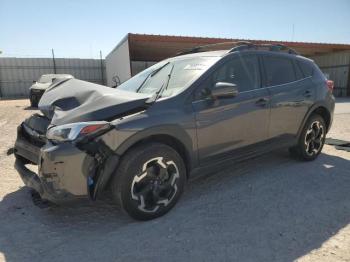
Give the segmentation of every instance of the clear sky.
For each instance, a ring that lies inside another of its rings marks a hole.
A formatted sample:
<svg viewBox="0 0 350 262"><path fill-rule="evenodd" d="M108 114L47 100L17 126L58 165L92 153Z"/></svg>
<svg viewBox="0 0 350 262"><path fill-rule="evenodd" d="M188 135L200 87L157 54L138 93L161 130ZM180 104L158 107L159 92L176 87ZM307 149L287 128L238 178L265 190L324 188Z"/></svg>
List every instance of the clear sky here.
<svg viewBox="0 0 350 262"><path fill-rule="evenodd" d="M1 56L34 57L45 57L51 55L51 48L54 48L57 57L65 57L94 58L99 56L99 50L103 51L103 56L107 55L114 47L128 32L137 33L160 34L193 36L275 40L344 43L350 44L350 0L298 0L280 1L266 0L262 1L246 0L234 1L224 0L177 0L167 1L145 0L141 1L133 0L97 1L83 0L0 0L0 44Z"/></svg>

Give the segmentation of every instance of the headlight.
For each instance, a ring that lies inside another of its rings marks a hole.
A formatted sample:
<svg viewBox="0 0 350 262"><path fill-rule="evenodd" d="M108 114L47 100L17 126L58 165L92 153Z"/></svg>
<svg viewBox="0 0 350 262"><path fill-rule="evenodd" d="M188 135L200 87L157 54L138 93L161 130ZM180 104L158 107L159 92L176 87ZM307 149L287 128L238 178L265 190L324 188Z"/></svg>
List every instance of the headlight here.
<svg viewBox="0 0 350 262"><path fill-rule="evenodd" d="M48 129L46 135L47 139L55 141L63 142L68 141L72 141L76 139L81 136L84 136L93 134L100 131L108 129L110 126L108 122L102 121L99 121L95 122L85 122L75 123L57 126Z"/></svg>

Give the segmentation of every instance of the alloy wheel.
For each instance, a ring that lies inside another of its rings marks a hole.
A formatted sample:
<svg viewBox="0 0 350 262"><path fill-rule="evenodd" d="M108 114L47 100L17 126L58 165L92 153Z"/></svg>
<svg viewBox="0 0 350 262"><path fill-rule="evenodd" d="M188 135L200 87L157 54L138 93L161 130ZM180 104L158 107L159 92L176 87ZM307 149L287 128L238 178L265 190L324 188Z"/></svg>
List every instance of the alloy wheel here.
<svg viewBox="0 0 350 262"><path fill-rule="evenodd" d="M178 168L174 162L175 161L164 161L164 157L156 157L147 161L143 164L141 174L134 176L131 186L131 195L132 199L138 202L138 209L144 212L155 212L162 206L168 206L176 194L177 190L177 181L179 177L179 173Z"/></svg>
<svg viewBox="0 0 350 262"><path fill-rule="evenodd" d="M323 145L325 133L324 130L324 126L318 121L314 121L307 130L306 133L304 142L305 144L305 151L308 156L312 156L318 154L321 149Z"/></svg>

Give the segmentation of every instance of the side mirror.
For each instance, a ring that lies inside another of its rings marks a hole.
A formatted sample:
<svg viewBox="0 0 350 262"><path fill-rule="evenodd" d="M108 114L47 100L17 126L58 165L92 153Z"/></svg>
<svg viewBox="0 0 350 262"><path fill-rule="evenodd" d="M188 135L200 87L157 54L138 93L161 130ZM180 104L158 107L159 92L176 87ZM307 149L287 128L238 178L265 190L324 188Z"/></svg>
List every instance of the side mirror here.
<svg viewBox="0 0 350 262"><path fill-rule="evenodd" d="M223 98L232 98L238 95L238 89L236 85L237 84L234 84L226 82L217 82L211 92L211 94L214 99Z"/></svg>

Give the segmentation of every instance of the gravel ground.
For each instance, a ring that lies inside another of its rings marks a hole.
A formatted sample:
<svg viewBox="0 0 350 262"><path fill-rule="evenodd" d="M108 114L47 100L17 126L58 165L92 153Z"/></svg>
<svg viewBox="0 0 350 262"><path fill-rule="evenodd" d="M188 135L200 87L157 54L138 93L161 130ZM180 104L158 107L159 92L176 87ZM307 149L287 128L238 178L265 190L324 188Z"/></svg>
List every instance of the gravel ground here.
<svg viewBox="0 0 350 262"><path fill-rule="evenodd" d="M94 261L98 260L133 261L294 261L350 261L350 152L336 150L331 146L325 146L323 152L316 161L308 163L298 162L289 158L288 153L284 150L272 153L216 172L191 182L179 203L169 214L159 219L147 222L134 222L115 208L108 199L76 206L41 209L33 205L28 189L24 187L22 182L13 167L14 156L6 156L6 150L14 144L17 125L26 117L36 111L29 108L28 100L12 100L0 102L0 124L1 128L0 145L0 261ZM350 100L339 100L336 106L336 114L332 129L328 137L350 140Z"/></svg>

